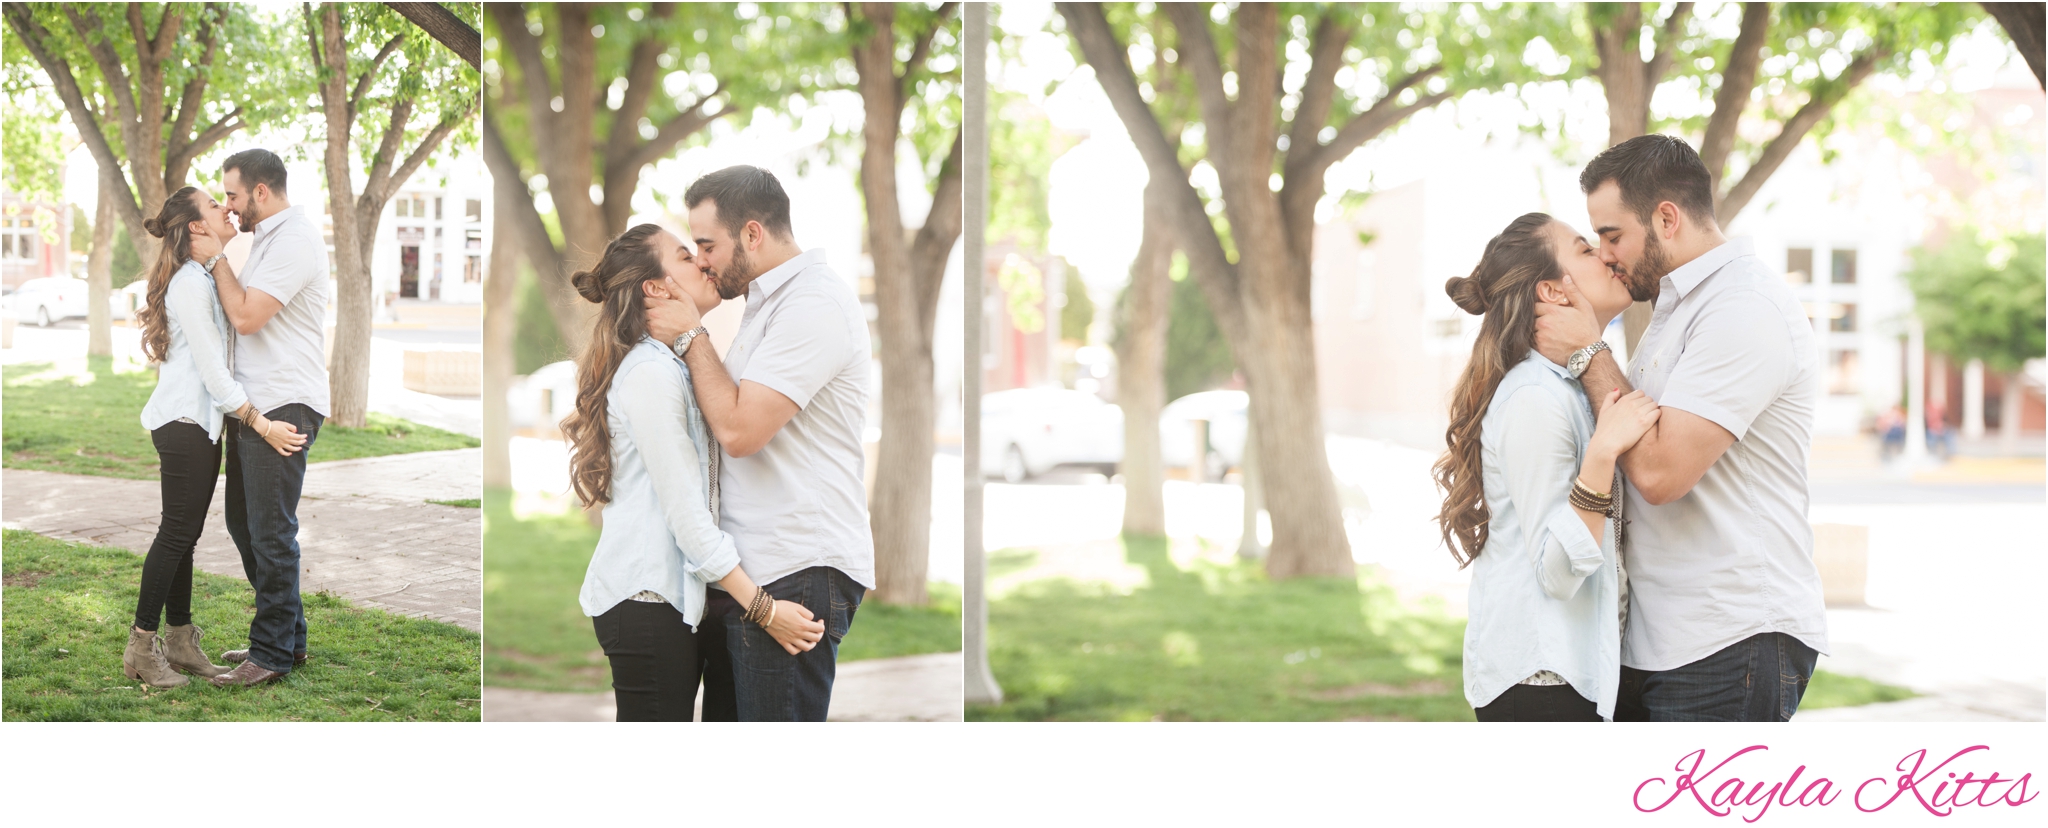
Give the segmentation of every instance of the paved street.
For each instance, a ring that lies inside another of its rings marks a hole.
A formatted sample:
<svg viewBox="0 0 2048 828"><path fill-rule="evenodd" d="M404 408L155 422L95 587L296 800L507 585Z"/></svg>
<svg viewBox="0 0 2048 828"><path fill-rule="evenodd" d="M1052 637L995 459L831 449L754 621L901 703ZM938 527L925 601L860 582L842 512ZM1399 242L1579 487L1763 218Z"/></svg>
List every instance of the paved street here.
<svg viewBox="0 0 2048 828"><path fill-rule="evenodd" d="M2048 719L2048 655L2030 642L2048 619L2039 591L2046 578L2038 533L2048 521L2039 455L2004 458L1966 458L1947 467L1911 469L1878 465L1874 446L1856 437L1819 441L1812 464L1812 521L1869 526L1867 606L1830 608L1831 655L1821 658L1820 668L1912 688L1925 696L1908 702L1802 713L1798 721L1859 720L1952 721ZM1441 545L1434 520L1441 501L1428 473L1433 453L1372 440L1333 436L1328 449L1346 506L1346 523L1357 561L1374 567L1405 601L1464 616L1469 572L1459 570ZM1111 581L1144 576L1123 563L1117 544L1123 489L1095 474L1059 473L1031 483L987 485L985 543L988 550L1022 547L1041 550L1030 570L1000 576L990 586L997 595L1020 579L1058 576ZM1212 555L1228 556L1241 535L1241 491L1237 485L1167 482L1168 534L1206 540Z"/></svg>
<svg viewBox="0 0 2048 828"><path fill-rule="evenodd" d="M962 721L963 654L955 652L842 663L838 665L829 717L831 721ZM483 691L485 721L552 721L607 722L616 720L616 708L611 693L554 693L486 687Z"/></svg>
<svg viewBox="0 0 2048 828"><path fill-rule="evenodd" d="M299 512L303 592L330 591L362 606L378 607L402 615L442 621L480 632L481 510L424 502L479 498L481 449L463 449L310 464ZM158 482L4 469L0 515L6 526L58 538L146 552L155 535L161 506ZM224 477L216 491L194 559L199 570L245 579L238 553L224 526Z"/></svg>

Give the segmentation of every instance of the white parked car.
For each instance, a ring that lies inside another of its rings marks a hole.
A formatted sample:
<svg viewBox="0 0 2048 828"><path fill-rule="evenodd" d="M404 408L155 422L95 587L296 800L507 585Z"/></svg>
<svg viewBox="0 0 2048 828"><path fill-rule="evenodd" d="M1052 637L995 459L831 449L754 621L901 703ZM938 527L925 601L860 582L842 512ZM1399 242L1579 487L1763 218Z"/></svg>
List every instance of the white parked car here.
<svg viewBox="0 0 2048 828"><path fill-rule="evenodd" d="M26 281L11 296L12 309L19 322L30 322L45 327L66 318L82 318L88 316L88 287L83 280L65 277L43 277Z"/></svg>
<svg viewBox="0 0 2048 828"><path fill-rule="evenodd" d="M1228 470L1241 464L1247 432L1248 392L1233 390L1216 390L1189 394L1173 401L1162 409L1160 423L1162 464L1167 467L1185 467L1191 464L1196 449L1194 422L1203 419L1209 423L1205 478L1210 481L1219 481Z"/></svg>
<svg viewBox="0 0 2048 828"><path fill-rule="evenodd" d="M1010 389L982 396L981 462L984 473L1015 483L1060 466L1090 466L1107 475L1113 474L1123 452L1123 416L1120 408L1091 393L1063 388Z"/></svg>

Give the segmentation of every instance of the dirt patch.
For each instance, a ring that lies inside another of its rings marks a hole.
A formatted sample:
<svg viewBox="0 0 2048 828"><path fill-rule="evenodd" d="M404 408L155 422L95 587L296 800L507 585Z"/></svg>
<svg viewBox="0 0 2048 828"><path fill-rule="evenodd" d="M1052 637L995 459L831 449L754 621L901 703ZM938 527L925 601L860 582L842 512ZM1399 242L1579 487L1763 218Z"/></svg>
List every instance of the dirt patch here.
<svg viewBox="0 0 2048 828"><path fill-rule="evenodd" d="M43 579L53 574L45 571L25 571L4 576L0 583L7 587L33 588Z"/></svg>
<svg viewBox="0 0 2048 828"><path fill-rule="evenodd" d="M1432 679L1400 686L1369 682L1313 692L1308 695L1314 698L1326 701L1345 701L1368 697L1434 696L1443 694L1448 690L1442 682Z"/></svg>

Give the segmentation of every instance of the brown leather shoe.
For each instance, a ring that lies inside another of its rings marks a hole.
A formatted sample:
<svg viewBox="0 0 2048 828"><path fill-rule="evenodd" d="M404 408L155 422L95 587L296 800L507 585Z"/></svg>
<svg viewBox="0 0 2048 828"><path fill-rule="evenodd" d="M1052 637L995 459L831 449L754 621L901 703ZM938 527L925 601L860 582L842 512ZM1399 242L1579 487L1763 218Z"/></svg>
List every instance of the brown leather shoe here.
<svg viewBox="0 0 2048 828"><path fill-rule="evenodd" d="M222 655L222 661L231 664L240 664L248 661L249 649L225 651ZM293 666L296 667L305 664L308 660L308 652L296 652L293 656Z"/></svg>
<svg viewBox="0 0 2048 828"><path fill-rule="evenodd" d="M208 679L214 686L221 687L258 685L281 679L285 674L272 671L248 661L244 661L231 671Z"/></svg>

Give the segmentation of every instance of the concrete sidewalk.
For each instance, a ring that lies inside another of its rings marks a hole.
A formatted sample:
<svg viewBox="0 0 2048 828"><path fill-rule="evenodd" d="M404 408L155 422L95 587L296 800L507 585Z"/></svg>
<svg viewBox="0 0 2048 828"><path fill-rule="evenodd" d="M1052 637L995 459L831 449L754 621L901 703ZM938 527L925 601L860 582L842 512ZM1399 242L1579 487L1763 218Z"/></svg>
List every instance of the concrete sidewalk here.
<svg viewBox="0 0 2048 828"><path fill-rule="evenodd" d="M963 653L955 652L849 662L838 665L829 717L829 721L963 721ZM484 721L612 722L617 718L612 693L556 693L488 687L483 688Z"/></svg>
<svg viewBox="0 0 2048 828"><path fill-rule="evenodd" d="M329 591L362 606L376 607L402 615L445 622L481 631L481 510L432 504L424 501L480 498L481 449L461 449L309 464L299 512L302 555L301 592ZM7 469L0 476L0 516L7 526L61 539L126 548L141 555L152 544L161 515L159 482ZM238 553L224 526L225 478L220 479L195 556L195 566L202 571L246 579Z"/></svg>

